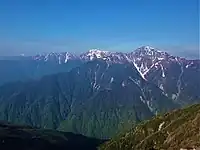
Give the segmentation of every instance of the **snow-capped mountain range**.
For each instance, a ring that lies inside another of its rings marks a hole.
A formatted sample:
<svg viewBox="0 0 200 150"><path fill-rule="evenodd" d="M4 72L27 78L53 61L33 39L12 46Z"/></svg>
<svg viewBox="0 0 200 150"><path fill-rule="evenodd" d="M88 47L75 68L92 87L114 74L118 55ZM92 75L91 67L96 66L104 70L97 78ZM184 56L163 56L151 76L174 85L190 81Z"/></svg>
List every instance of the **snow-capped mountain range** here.
<svg viewBox="0 0 200 150"><path fill-rule="evenodd" d="M191 67L194 68L199 69L199 66L200 60L188 60L184 58L172 56L166 52L164 52L149 46L143 46L130 53L117 52L113 52L105 51L97 49L92 49L86 52L79 55L75 55L71 53L67 52L57 53L51 53L43 55L42 54L31 57L35 60L46 61L46 62L50 61L54 61L60 64L66 63L70 60L74 60L91 61L95 59L100 59L104 60L108 62L117 63L133 63L136 68L137 68L144 80L146 75L153 70L161 69L162 71L162 76L164 79L165 75L165 69L166 71L168 65L175 62L187 69Z"/></svg>
<svg viewBox="0 0 200 150"><path fill-rule="evenodd" d="M91 61L96 59L100 59L105 61L109 63L117 63L124 64L129 63L133 64L140 74L144 80L146 80L155 84L169 97L173 99L178 101L179 99L184 100L193 99L193 100L200 97L199 92L197 92L200 87L200 60L190 60L177 56L173 56L166 52L161 51L158 49L148 46L144 46L139 48L134 51L128 53L118 52L113 52L105 51L97 49L92 49L85 53L79 55L75 55L67 52L63 53L52 53L45 55L38 55L33 57L34 60L52 61L56 61L60 64L66 63L71 60L80 60L84 62ZM194 91L190 91L191 88ZM187 93L187 96L184 94Z"/></svg>
<svg viewBox="0 0 200 150"><path fill-rule="evenodd" d="M98 125L99 120L108 120L113 119L112 124L117 121L117 130L119 123L129 120L140 121L147 117L151 117L159 113L167 112L173 109L200 102L200 60L188 60L184 58L174 56L149 46L143 46L129 53L103 51L98 49L93 49L79 55L74 55L68 52L60 53L52 53L30 57L22 56L15 58L0 60L0 66L1 70L0 77L0 101L2 105L0 120L6 118L10 121L8 117L8 109L12 108L11 117L15 121L16 115L21 117L24 122L31 123L31 125L38 125L45 128L58 128L61 124L60 120L64 122L64 126L74 129L74 125L76 122L80 123L80 118L84 118L86 113L87 120L82 122L87 126L91 127L91 121L94 121L94 128L99 127L99 132L104 124ZM77 133L88 134L86 128L80 128ZM45 120L50 120L50 125L42 121ZM39 114L50 114L47 119L46 115ZM43 116L43 118L38 119L37 116ZM118 120L125 117L125 120ZM56 119L57 123L53 123ZM131 121L131 127L133 122Z"/></svg>
<svg viewBox="0 0 200 150"><path fill-rule="evenodd" d="M22 56L16 58L14 57L4 60L0 60L0 67L4 69L1 75L0 73L1 80L0 85L9 81L14 81L40 77L51 74L68 71L71 69L80 65L83 63L99 59L108 63L132 64L134 69L135 67L143 79L149 82L157 85L157 87L161 89L166 96L176 101L181 100L180 104L189 103L193 103L194 100L200 99L200 60L189 60L181 57L173 56L166 52L161 51L158 49L148 46L143 46L133 51L128 53L118 52L113 52L105 51L97 49L92 49L86 52L79 55L76 55L68 52L58 53L39 54L35 56L30 57ZM21 72L17 71L21 69ZM14 60L16 61L9 61Z"/></svg>

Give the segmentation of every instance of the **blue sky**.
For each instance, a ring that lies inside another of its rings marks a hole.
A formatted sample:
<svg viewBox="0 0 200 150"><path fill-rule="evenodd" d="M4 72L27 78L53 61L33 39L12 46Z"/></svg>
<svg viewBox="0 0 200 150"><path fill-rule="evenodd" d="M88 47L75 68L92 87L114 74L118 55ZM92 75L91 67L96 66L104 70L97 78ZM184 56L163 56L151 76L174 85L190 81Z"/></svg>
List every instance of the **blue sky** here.
<svg viewBox="0 0 200 150"><path fill-rule="evenodd" d="M39 52L58 51L68 51L78 53L85 51L92 48L97 48L115 51L130 51L142 45L149 45L163 49L174 51L178 51L197 52L199 40L198 37L199 32L198 27L199 22L198 15L199 7L198 0L16 0L0 0L0 55L16 55L21 53L30 54L34 54Z"/></svg>

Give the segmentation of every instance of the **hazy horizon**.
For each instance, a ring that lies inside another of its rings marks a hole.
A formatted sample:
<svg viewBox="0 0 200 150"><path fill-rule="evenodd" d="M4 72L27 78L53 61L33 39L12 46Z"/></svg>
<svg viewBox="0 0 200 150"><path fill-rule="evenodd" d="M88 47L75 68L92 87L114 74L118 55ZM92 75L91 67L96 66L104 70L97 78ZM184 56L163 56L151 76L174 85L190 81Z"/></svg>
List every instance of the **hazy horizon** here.
<svg viewBox="0 0 200 150"><path fill-rule="evenodd" d="M52 0L44 2L38 0L32 1L20 0L16 2L9 0L2 0L0 3L0 16L1 20L0 29L0 56L11 56L23 54L28 55L34 55L39 53L58 52L66 52L66 51L78 54L94 48L98 48L103 50L129 52L134 50L141 46L149 45L176 55L180 55L195 57L195 56L199 57L199 8L198 0L185 0L181 1L167 0L161 1L157 0L147 1L132 1L128 0L122 1L106 1L104 0L96 2L89 0L84 1L79 0L69 1L57 0L59 1Z"/></svg>

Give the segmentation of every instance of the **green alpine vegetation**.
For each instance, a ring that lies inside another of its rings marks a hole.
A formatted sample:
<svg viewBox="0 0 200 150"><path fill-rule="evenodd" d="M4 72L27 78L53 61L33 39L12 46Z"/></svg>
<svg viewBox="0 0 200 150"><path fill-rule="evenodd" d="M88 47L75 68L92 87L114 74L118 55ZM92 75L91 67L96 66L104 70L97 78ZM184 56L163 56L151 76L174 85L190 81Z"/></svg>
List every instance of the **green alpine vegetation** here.
<svg viewBox="0 0 200 150"><path fill-rule="evenodd" d="M144 121L137 125L127 132L119 135L109 141L86 137L79 134L70 133L62 132L54 130L48 130L30 127L30 126L15 125L3 122L0 122L0 149L6 150L19 148L22 150L45 150L56 149L60 150L64 149L69 150L80 150L84 149L91 150L151 150L164 150L187 149L200 148L200 104L196 104L186 108L172 111L161 116L161 115L154 117L150 120Z"/></svg>
<svg viewBox="0 0 200 150"><path fill-rule="evenodd" d="M178 107L171 99L167 98L163 92L156 86L144 80L134 66L130 64L115 64L97 60L95 61L88 62L78 67L73 69L69 72L46 76L37 81L19 82L7 84L0 87L0 120L4 120L10 122L20 124L25 124L36 127L48 129L57 129L61 131L71 132L81 134L87 136L105 139L113 137L119 132L129 129L135 124L136 124L143 120L149 119L156 114L166 112Z"/></svg>
<svg viewBox="0 0 200 150"><path fill-rule="evenodd" d="M129 131L116 137L104 144L99 148L102 150L158 150L177 150L183 148L190 149L200 147L200 104L196 104L184 109L175 110L162 116L157 116L150 120L141 123L134 127Z"/></svg>

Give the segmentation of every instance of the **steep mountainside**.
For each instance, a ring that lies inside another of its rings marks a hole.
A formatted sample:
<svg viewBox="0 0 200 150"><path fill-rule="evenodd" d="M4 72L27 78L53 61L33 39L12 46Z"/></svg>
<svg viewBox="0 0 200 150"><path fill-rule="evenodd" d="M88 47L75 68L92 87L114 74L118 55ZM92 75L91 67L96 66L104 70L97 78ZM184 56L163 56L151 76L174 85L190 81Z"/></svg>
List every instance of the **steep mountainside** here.
<svg viewBox="0 0 200 150"><path fill-rule="evenodd" d="M98 60L94 60L84 64L79 67L73 69L68 73L62 73L44 77L37 81L21 82L11 83L0 87L0 119L16 123L23 123L38 127L58 129L95 137L104 138L111 137L117 133L132 126L133 124L149 118L156 114L165 112L173 109L179 107L179 106L166 97L162 91L156 86L148 82L142 78L136 68L131 64L120 64Z"/></svg>
<svg viewBox="0 0 200 150"><path fill-rule="evenodd" d="M14 125L0 122L0 149L3 150L10 150L14 149L27 150L75 150L97 150L97 147L105 141L86 137L81 135L77 135L72 133L68 133L60 132L53 130L46 130L38 129L27 126L24 126Z"/></svg>
<svg viewBox="0 0 200 150"><path fill-rule="evenodd" d="M81 55L81 59L87 60L101 59L110 62L125 64L130 63L135 66L142 77L146 80L156 85L164 92L167 97L184 106L188 104L192 104L197 103L200 98L200 93L197 91L200 87L200 60L188 60L184 58L173 56L167 53L151 47L149 46L144 46L139 48L132 52L128 53L112 52L96 50L91 50Z"/></svg>
<svg viewBox="0 0 200 150"><path fill-rule="evenodd" d="M200 60L189 60L171 55L167 53L151 47L149 46L143 46L130 53L114 52L104 51L97 49L92 49L87 52L80 55L74 55L67 52L59 53L53 53L37 55L32 57L22 57L1 58L4 60L0 60L0 67L2 72L0 75L0 85L9 81L26 80L32 78L37 78L46 75L55 73L68 71L72 68L80 65L81 63L91 61L97 59L103 60L107 62L123 64L131 64L136 67L143 79L147 80L152 83L158 86L165 94L169 99L172 99L183 106L190 104L197 103L200 98L200 92L197 91L200 87L200 82L199 78L200 74Z"/></svg>
<svg viewBox="0 0 200 150"><path fill-rule="evenodd" d="M200 87L200 60L189 60L182 58L173 56L165 52L159 51L153 48L149 47L142 47L138 49L130 54L129 53L130 60L134 60L134 63L145 79L157 85L160 89L164 91L166 95L167 96L182 105L192 104L198 102L199 102L200 97L200 93L198 92Z"/></svg>
<svg viewBox="0 0 200 150"><path fill-rule="evenodd" d="M187 149L200 148L200 103L181 110L176 110L166 114L162 116L158 116L148 121L143 122L138 125L125 134L121 135L101 146L102 150L139 150L178 150L182 148Z"/></svg>

